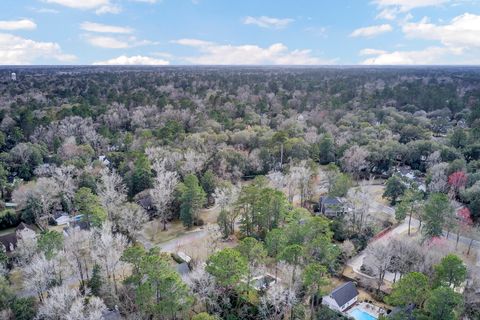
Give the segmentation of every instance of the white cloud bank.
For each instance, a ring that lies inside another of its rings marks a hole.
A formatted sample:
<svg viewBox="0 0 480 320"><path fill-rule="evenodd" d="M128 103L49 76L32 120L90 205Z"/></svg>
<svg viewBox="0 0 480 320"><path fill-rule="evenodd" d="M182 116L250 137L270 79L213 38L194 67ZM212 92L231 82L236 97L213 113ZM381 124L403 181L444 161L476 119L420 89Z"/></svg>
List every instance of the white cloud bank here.
<svg viewBox="0 0 480 320"><path fill-rule="evenodd" d="M478 64L480 60L480 15L468 13L464 13L443 24L430 23L427 17L418 22L411 22L405 23L402 27L402 31L407 39L419 39L439 42L438 45L431 46L421 50L399 51L394 51L388 52L383 50L367 49L360 51L360 55L370 55L373 56L363 61L363 64L411 64L423 65L434 64Z"/></svg>
<svg viewBox="0 0 480 320"><path fill-rule="evenodd" d="M126 27L108 25L86 21L81 24L80 27L83 30L91 32L104 33L108 33L127 34L131 34L133 31L133 29Z"/></svg>
<svg viewBox="0 0 480 320"><path fill-rule="evenodd" d="M372 2L376 4L380 7L394 7L398 8L401 12L405 12L416 8L433 6L437 6L448 3L451 0L375 0Z"/></svg>
<svg viewBox="0 0 480 320"><path fill-rule="evenodd" d="M398 14L402 13L406 13L414 9L418 8L427 7L438 6L446 4L456 0L373 0L372 3L376 4L379 10L381 10L376 17L377 19L394 20L396 19Z"/></svg>
<svg viewBox="0 0 480 320"><path fill-rule="evenodd" d="M263 28L277 28L275 29L283 28L287 26L294 21L294 19L288 18L276 18L265 16L263 16L257 17L248 16L244 18L243 23L247 25L256 25Z"/></svg>
<svg viewBox="0 0 480 320"><path fill-rule="evenodd" d="M350 37L373 37L384 33L391 32L393 29L391 25L389 24L384 24L380 25L377 25L360 28L353 31L350 35Z"/></svg>
<svg viewBox="0 0 480 320"><path fill-rule="evenodd" d="M8 31L15 30L31 30L36 29L37 26L35 22L31 20L27 19L22 19L18 20L14 20L4 21L6 20L0 21L0 30L10 30Z"/></svg>
<svg viewBox="0 0 480 320"><path fill-rule="evenodd" d="M96 14L102 14L109 13L116 14L121 12L121 8L117 5L111 3L110 0L45 0L45 2L55 4L75 9L87 10L91 10L95 9Z"/></svg>
<svg viewBox="0 0 480 320"><path fill-rule="evenodd" d="M75 55L64 54L58 44L53 42L40 42L5 33L0 33L0 64L6 65L29 64L36 62L37 59L54 59L61 62L70 62L76 59Z"/></svg>
<svg viewBox="0 0 480 320"><path fill-rule="evenodd" d="M374 55L374 56L363 61L362 64L367 65L425 65L452 64L451 56L461 54L461 51L443 47L429 47L423 50L401 51L395 51L389 52L381 50L369 49L365 49L361 51L361 54L366 55ZM462 64L461 62L456 64Z"/></svg>
<svg viewBox="0 0 480 320"><path fill-rule="evenodd" d="M336 60L327 60L312 56L311 50L306 49L302 50L289 50L288 47L281 43L276 43L264 48L256 45L239 45L237 46L228 44L226 45L195 39L181 39L172 42L181 45L196 48L202 54L183 59L189 63L198 64L221 65L311 65L332 64Z"/></svg>
<svg viewBox="0 0 480 320"><path fill-rule="evenodd" d="M103 61L94 62L93 65L169 65L170 63L166 60L153 58L139 55L135 56L127 56L123 55L116 58L113 58L109 60Z"/></svg>
<svg viewBox="0 0 480 320"><path fill-rule="evenodd" d="M431 40L438 40L445 46L457 48L465 48L480 47L480 15L466 13L452 19L449 23L441 25L431 23L430 24L426 18L417 23L408 23L403 26L403 33L409 38L413 38Z"/></svg>

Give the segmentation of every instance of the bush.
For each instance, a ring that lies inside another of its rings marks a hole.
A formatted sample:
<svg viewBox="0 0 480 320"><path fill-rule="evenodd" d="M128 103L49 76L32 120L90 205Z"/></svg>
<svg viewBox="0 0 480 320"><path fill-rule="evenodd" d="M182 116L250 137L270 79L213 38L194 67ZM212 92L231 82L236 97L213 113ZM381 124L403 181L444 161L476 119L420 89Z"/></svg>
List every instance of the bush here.
<svg viewBox="0 0 480 320"><path fill-rule="evenodd" d="M20 223L20 219L19 215L13 210L11 209L7 209L0 212L0 229L5 229L15 227Z"/></svg>

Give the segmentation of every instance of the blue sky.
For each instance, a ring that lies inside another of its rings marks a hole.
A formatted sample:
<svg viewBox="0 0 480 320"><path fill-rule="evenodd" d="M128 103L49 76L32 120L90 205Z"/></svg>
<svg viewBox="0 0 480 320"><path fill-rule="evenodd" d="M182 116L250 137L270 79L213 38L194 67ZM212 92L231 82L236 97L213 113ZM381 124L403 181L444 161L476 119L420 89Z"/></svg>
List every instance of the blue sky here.
<svg viewBox="0 0 480 320"><path fill-rule="evenodd" d="M480 0L98 0L1 0L0 5L0 64L220 64L303 65L336 64L344 65L367 64L397 65L402 64L480 64Z"/></svg>

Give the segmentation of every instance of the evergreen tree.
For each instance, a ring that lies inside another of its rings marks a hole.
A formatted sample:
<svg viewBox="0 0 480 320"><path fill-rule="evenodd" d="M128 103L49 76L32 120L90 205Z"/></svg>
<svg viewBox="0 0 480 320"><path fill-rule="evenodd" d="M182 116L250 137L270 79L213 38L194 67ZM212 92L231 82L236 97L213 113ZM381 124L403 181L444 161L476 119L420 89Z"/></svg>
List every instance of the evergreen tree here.
<svg viewBox="0 0 480 320"><path fill-rule="evenodd" d="M392 175L387 181L385 190L383 194L383 197L389 199L391 204L391 205L395 205L398 198L403 195L406 189L406 185L405 184L397 175Z"/></svg>
<svg viewBox="0 0 480 320"><path fill-rule="evenodd" d="M180 209L180 217L183 223L187 228L191 228L195 224L197 224L199 219L198 214L199 210L205 205L206 201L206 196L205 192L199 184L198 178L192 174L186 176L183 183L179 187L181 195L180 196L180 200L181 204Z"/></svg>
<svg viewBox="0 0 480 320"><path fill-rule="evenodd" d="M96 296L100 296L101 290L103 283L103 281L101 275L101 266L97 264L96 263L93 267L92 271L92 275L89 281L88 282L88 286L90 289L92 294Z"/></svg>

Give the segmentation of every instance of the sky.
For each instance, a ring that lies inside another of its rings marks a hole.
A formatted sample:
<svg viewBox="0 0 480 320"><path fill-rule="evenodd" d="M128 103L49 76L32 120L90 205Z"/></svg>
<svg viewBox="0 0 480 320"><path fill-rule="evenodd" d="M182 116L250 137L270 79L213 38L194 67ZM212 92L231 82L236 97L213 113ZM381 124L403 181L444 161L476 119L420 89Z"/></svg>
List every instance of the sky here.
<svg viewBox="0 0 480 320"><path fill-rule="evenodd" d="M0 64L7 65L27 64L56 65L74 64L79 65L105 64L140 65L360 65L480 65L480 0L0 0Z"/></svg>

